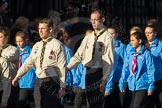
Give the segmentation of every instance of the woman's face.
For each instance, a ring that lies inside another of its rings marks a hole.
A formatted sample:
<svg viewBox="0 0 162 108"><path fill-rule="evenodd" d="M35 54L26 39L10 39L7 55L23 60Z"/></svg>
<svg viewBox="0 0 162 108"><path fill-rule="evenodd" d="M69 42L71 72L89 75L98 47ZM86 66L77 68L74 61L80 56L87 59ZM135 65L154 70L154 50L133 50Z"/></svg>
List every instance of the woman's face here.
<svg viewBox="0 0 162 108"><path fill-rule="evenodd" d="M7 45L8 40L8 36L6 36L2 33L0 33L0 45L1 47L5 45L6 43Z"/></svg>
<svg viewBox="0 0 162 108"><path fill-rule="evenodd" d="M154 30L154 29L150 27L146 27L145 30L145 34L147 38L148 41L151 42L153 41L157 34Z"/></svg>

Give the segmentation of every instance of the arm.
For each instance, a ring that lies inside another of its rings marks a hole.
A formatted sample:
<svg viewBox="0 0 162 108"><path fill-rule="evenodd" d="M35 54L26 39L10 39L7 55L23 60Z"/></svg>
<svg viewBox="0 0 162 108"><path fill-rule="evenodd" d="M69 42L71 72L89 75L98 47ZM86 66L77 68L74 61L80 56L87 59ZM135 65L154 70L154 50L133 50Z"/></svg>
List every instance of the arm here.
<svg viewBox="0 0 162 108"><path fill-rule="evenodd" d="M66 66L65 68L66 64L66 55L65 50L63 46L63 45L60 44L62 43L59 43L55 46L57 46L57 49L55 49L56 53L57 66L59 70L60 83L60 87L63 88L65 88L65 84L66 70Z"/></svg>
<svg viewBox="0 0 162 108"><path fill-rule="evenodd" d="M124 61L123 67L122 70L121 77L119 81L119 88L121 92L125 91L125 87L126 89L125 85L127 81L127 79L130 73L129 69L129 65L128 62L129 64L127 56L125 56Z"/></svg>
<svg viewBox="0 0 162 108"><path fill-rule="evenodd" d="M10 67L10 63L6 61L2 63L0 67L1 69L0 70L2 70L1 79L3 87L3 91L1 105L6 106L7 106L7 102L9 98L11 90L11 74L10 76L11 72Z"/></svg>
<svg viewBox="0 0 162 108"><path fill-rule="evenodd" d="M2 53L2 56L8 60L9 61L13 63L18 63L19 53L16 47L9 45L8 47L4 49L4 53ZM6 52L7 52L7 53L6 54Z"/></svg>
<svg viewBox="0 0 162 108"><path fill-rule="evenodd" d="M154 67L154 62L153 62L153 59L150 52L149 52L146 57L148 57L146 58L146 64L147 64L148 85L149 84L149 87L148 87L148 93L149 93L148 95L150 94L151 95L154 90L154 81L156 80L154 79L155 67ZM151 92L149 93L149 92ZM151 93L151 94L150 93Z"/></svg>
<svg viewBox="0 0 162 108"><path fill-rule="evenodd" d="M70 60L70 61L67 66L68 69L70 69L74 67L82 61L83 57L84 50L85 50L88 38L88 36L85 36L85 37L82 42L78 49L74 55Z"/></svg>
<svg viewBox="0 0 162 108"><path fill-rule="evenodd" d="M105 81L107 80L107 76L108 78L112 70L114 62L114 41L112 37L110 35L107 39L107 41L105 41L105 51L102 57L103 65L103 76L102 80Z"/></svg>

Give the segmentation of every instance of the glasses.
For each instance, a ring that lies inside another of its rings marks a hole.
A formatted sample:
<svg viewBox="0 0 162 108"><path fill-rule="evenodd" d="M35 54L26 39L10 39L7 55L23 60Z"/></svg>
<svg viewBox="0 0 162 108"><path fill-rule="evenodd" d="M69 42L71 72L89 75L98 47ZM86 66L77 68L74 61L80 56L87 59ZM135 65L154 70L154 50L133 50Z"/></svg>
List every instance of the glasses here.
<svg viewBox="0 0 162 108"><path fill-rule="evenodd" d="M92 22L96 22L102 20L100 19L91 19L88 21Z"/></svg>

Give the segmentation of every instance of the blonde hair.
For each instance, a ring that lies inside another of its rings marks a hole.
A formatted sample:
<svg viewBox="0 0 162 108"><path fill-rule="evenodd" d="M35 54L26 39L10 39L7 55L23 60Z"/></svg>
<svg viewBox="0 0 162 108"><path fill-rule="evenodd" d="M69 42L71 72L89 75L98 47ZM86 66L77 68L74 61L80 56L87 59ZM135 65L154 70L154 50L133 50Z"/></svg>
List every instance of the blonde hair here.
<svg viewBox="0 0 162 108"><path fill-rule="evenodd" d="M138 32L142 33L142 29L139 27L138 26L134 26L130 29L130 35L133 34L133 33ZM132 31L133 31L133 32ZM132 32L132 33L131 33Z"/></svg>

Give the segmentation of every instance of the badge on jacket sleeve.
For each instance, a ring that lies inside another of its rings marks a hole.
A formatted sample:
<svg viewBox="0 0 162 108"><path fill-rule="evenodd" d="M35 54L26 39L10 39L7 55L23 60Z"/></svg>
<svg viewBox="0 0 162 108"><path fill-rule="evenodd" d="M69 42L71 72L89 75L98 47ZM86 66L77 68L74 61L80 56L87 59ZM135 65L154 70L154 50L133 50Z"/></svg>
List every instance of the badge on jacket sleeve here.
<svg viewBox="0 0 162 108"><path fill-rule="evenodd" d="M101 42L98 42L98 51L101 52L103 50L104 46L105 45Z"/></svg>
<svg viewBox="0 0 162 108"><path fill-rule="evenodd" d="M36 54L38 51L39 47L36 47L34 53Z"/></svg>
<svg viewBox="0 0 162 108"><path fill-rule="evenodd" d="M50 54L49 59L51 59L55 57L55 54L53 50L51 50Z"/></svg>

